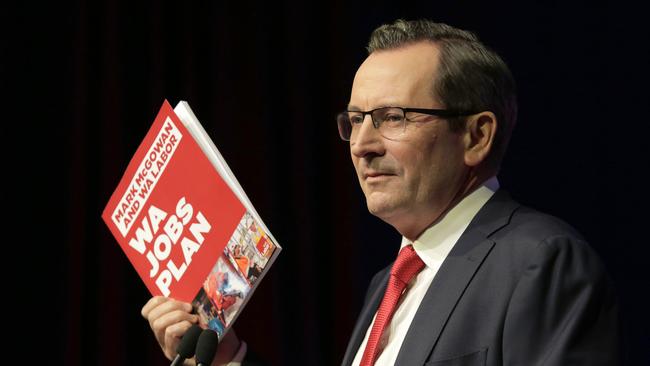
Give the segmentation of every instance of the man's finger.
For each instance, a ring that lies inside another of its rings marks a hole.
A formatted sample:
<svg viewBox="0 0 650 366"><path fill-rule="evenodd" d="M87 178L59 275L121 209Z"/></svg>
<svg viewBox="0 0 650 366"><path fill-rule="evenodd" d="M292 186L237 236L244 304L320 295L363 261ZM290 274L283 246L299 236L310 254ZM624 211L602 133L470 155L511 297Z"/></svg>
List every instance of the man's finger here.
<svg viewBox="0 0 650 366"><path fill-rule="evenodd" d="M161 304L170 300L171 299L161 296L155 296L150 299L143 307L141 311L141 315L146 319L149 319L149 315L151 311L152 310Z"/></svg>

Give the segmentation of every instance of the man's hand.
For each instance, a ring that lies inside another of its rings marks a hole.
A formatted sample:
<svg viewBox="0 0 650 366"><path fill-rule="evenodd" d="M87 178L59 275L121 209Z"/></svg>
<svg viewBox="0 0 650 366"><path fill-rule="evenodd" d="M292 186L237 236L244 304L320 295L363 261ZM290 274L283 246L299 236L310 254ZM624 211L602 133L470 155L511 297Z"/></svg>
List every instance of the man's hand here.
<svg viewBox="0 0 650 366"><path fill-rule="evenodd" d="M171 361L176 355L176 349L182 337L191 326L198 322L198 315L191 314L192 308L191 304L160 296L156 296L151 298L142 309L141 313L144 318L147 319L154 334L166 357ZM220 342L212 365L215 366L227 365L233 359L240 347L241 343L236 334L234 329L230 329ZM194 365L194 360L186 360L185 365Z"/></svg>
<svg viewBox="0 0 650 366"><path fill-rule="evenodd" d="M192 308L191 304L160 296L154 296L143 307L141 313L144 318L148 320L150 326L156 338L166 357L171 360L176 356L176 349L182 337L191 325L198 322L198 315L191 314Z"/></svg>

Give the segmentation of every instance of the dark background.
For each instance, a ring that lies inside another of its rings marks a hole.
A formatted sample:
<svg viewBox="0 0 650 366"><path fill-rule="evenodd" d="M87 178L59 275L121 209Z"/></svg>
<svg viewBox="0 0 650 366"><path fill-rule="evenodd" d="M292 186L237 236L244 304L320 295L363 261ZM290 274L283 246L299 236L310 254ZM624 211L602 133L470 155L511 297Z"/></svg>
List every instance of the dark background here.
<svg viewBox="0 0 650 366"><path fill-rule="evenodd" d="M369 278L394 257L400 240L392 228L368 214L349 157L347 145L338 138L333 116L346 104L354 72L365 56L364 47L373 28L402 16L408 19L426 17L477 32L481 39L504 57L519 84L520 119L500 175L501 185L521 202L564 218L585 235L603 259L619 291L627 365L649 365L648 238L642 234L647 216L646 195L649 51L646 11L631 1L598 2L437 2L379 1L370 3L281 1L145 2L102 0L44 5L25 1L2 11L1 77L6 119L2 133L3 179L4 233L18 233L17 239L5 240L9 255L2 262L19 264L4 277L10 296L5 296L6 316L14 325L4 333L31 334L14 342L28 347L19 357L69 365L168 365L139 311L150 296L99 216L165 97L174 105L181 99L189 102L284 250L236 324L239 335L272 364L334 365L340 362Z"/></svg>

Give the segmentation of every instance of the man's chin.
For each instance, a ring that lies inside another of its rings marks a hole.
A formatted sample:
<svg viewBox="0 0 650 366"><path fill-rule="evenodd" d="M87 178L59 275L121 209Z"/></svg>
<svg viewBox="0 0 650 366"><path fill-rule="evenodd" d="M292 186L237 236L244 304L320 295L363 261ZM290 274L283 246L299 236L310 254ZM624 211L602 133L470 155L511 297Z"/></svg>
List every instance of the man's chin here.
<svg viewBox="0 0 650 366"><path fill-rule="evenodd" d="M395 203L388 200L384 197L371 197L373 196L367 198L367 207L369 212L374 215L384 220L391 216L396 210L396 206Z"/></svg>

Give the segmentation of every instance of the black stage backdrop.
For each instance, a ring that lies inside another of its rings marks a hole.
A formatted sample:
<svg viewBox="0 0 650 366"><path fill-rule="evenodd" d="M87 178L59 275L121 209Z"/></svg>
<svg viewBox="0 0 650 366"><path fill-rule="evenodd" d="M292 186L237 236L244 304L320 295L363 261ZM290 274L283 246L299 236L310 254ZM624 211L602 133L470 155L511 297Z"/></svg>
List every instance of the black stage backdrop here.
<svg viewBox="0 0 650 366"><path fill-rule="evenodd" d="M339 141L333 116L346 105L354 72L365 56L365 45L372 28L398 18L429 18L478 32L481 39L504 57L519 83L520 117L499 181L519 201L563 218L577 227L600 253L618 288L623 318L627 365L650 365L648 318L648 240L642 233L647 215L646 195L648 100L648 31L643 9L628 2L439 2L377 1L373 3L280 1L149 2L100 0L42 5L26 1L2 12L2 88L5 113L2 144L4 222L6 283L15 284L4 298L11 326L4 333L32 334L16 340L29 350L18 357L68 365L168 365L140 312L149 295L99 215L164 99L188 100L284 250L235 326L240 336L270 364L331 365L339 364L370 277L395 257L400 238L389 226L368 214L351 164L346 143Z"/></svg>

